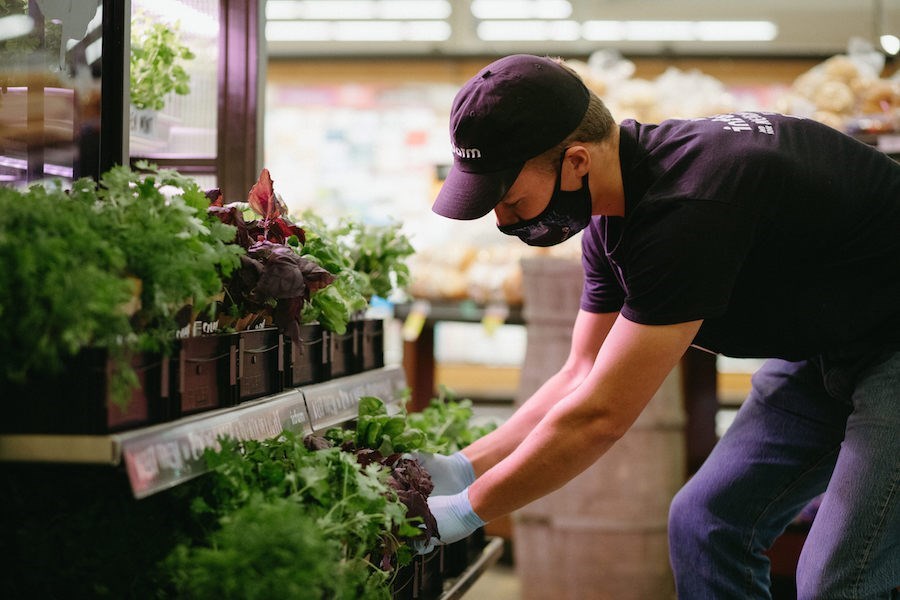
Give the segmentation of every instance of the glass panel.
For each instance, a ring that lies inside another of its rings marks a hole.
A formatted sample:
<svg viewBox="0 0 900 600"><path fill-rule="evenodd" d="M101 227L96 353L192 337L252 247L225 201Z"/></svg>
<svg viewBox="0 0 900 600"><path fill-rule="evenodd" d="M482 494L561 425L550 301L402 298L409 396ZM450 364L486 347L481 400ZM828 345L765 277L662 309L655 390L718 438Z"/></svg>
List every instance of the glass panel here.
<svg viewBox="0 0 900 600"><path fill-rule="evenodd" d="M220 24L219 23L219 0L132 0L130 150L131 157L168 158L215 158L217 146L218 73Z"/></svg>
<svg viewBox="0 0 900 600"><path fill-rule="evenodd" d="M70 179L92 173L98 162L100 102L100 70L102 26L101 0L0 0L0 184L17 185L49 178Z"/></svg>

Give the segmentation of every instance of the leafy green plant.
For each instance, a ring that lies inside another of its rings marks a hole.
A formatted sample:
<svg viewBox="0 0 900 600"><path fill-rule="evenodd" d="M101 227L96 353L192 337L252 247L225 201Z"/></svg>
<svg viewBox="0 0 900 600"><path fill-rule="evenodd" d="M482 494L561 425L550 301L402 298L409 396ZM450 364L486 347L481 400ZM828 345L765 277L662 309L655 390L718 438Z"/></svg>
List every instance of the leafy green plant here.
<svg viewBox="0 0 900 600"><path fill-rule="evenodd" d="M0 187L0 254L5 268L0 271L0 315L7 323L0 331L0 377L20 383L45 372L58 372L67 359L87 347L107 348L116 368L113 373L114 400L124 400L137 379L127 360L127 354L139 350L167 351L185 307L203 308L222 292L222 277L237 266L241 249L225 242L234 237L235 229L207 215L206 198L192 179L142 163L140 172L117 166L102 176L100 184L88 179L77 180L68 192L57 182L24 190Z"/></svg>
<svg viewBox="0 0 900 600"><path fill-rule="evenodd" d="M288 219L286 206L275 193L273 182L267 169L262 169L260 176L249 192L247 204L258 219L246 220L240 203L227 203L220 189L211 190L206 194L211 203L208 210L223 222L238 228L234 243L246 249L246 255L242 256L240 268L226 280L223 309L236 319L244 319L249 315L261 320L270 320L295 341L299 343L301 311L322 288L326 288L334 282L335 277L308 257L301 256L299 248L306 240L305 230Z"/></svg>
<svg viewBox="0 0 900 600"><path fill-rule="evenodd" d="M317 295L304 311L303 321L320 321L327 330L342 334L355 315L366 308L373 296L388 297L393 291L404 288L409 284L410 274L406 260L414 251L408 239L400 230L399 224L371 225L350 217L344 217L331 227L320 217L308 210L300 215L307 235L301 251L337 277L335 284L327 293Z"/></svg>
<svg viewBox="0 0 900 600"><path fill-rule="evenodd" d="M186 61L194 59L195 55L187 46L182 44L178 23L172 26L162 23L150 23L146 17L140 15L132 21L130 68L130 92L132 105L139 109L163 110L166 95L171 92L181 95L188 95L190 78L184 67Z"/></svg>
<svg viewBox="0 0 900 600"><path fill-rule="evenodd" d="M444 454L451 454L467 446L496 428L496 424L472 425L473 412L471 400L459 398L455 393L445 386L439 386L438 396L431 399L429 405L419 412L407 414L407 425L422 431L427 441L428 451Z"/></svg>
<svg viewBox="0 0 900 600"><path fill-rule="evenodd" d="M330 428L325 435L337 445L351 443L357 448L368 448L376 450L385 455L425 449L427 441L424 431L408 426L407 416L402 414L389 415L384 402L376 397L368 396L359 398L358 413L354 429Z"/></svg>
<svg viewBox="0 0 900 600"><path fill-rule="evenodd" d="M208 214L208 200L195 181L172 170L160 169L141 161L135 171L125 167L115 167L103 175L97 193L98 197L96 223L100 233L125 253L128 272L141 282L140 307L132 320L144 348L165 350L175 329L182 325L177 319L187 305L196 313L211 305L222 294L223 282L239 264L245 250L228 242L235 238L235 228Z"/></svg>
<svg viewBox="0 0 900 600"><path fill-rule="evenodd" d="M354 316L368 306L368 299L364 292L371 285L366 275L355 270L352 259L346 248L339 243L339 237L335 231L328 227L324 220L310 211L304 211L301 216L306 236L302 249L303 255L314 261L336 277L333 284L313 297L309 305L305 306L301 317L303 322L319 321L326 330L341 334L346 332L347 326Z"/></svg>
<svg viewBox="0 0 900 600"><path fill-rule="evenodd" d="M401 499L407 489L394 487L396 480L402 478L403 465L393 468L376 460L358 461L355 455L336 447L310 448L289 431L275 438L261 441L238 441L226 438L220 440L220 450L207 450L206 461L213 472L203 496L193 499L193 509L199 520L211 532L218 531L249 506L257 506L261 503L281 504L286 501L302 508L302 514L314 524L317 531L340 548L333 566L344 565L361 577L361 565L365 565L368 574L363 580L370 596L357 595L333 596L350 598L361 597L381 598L380 593L387 593L391 571L410 562L413 553L405 540L420 536L422 532L416 525L418 521L407 514L407 507ZM172 558L176 574L195 554L194 550L181 548ZM260 545L263 561L272 550ZM214 548L220 540L213 536L206 545ZM256 556L250 557L246 548L242 559L252 563Z"/></svg>
<svg viewBox="0 0 900 600"><path fill-rule="evenodd" d="M167 558L166 565L171 572L179 598L203 600L213 598L241 600L298 599L389 600L390 594L386 586L387 573L371 569L363 558L344 559L340 539L321 527L305 506L289 498L266 499L260 493L249 497L247 504L221 519L221 528L211 533L207 544L194 546L181 545Z"/></svg>
<svg viewBox="0 0 900 600"><path fill-rule="evenodd" d="M376 295L387 299L395 290L403 289L410 284L410 272L406 260L413 254L414 250L408 238L403 234L399 223L379 224L369 224L357 220L344 218L339 230L347 248L355 271L367 274L370 286L363 292L368 298Z"/></svg>
<svg viewBox="0 0 900 600"><path fill-rule="evenodd" d="M82 180L74 183L70 194L64 191L58 181L44 187L35 185L25 191L0 186L0 288L0 318L5 324L0 330L0 379L21 383L40 372L59 372L65 360L86 346L117 347L117 340L133 338L133 334L126 305L137 291L136 281L127 278L127 259L123 248L117 246L96 227L94 204L97 198L93 182Z"/></svg>
<svg viewBox="0 0 900 600"><path fill-rule="evenodd" d="M199 544L179 546L165 562L182 598L258 598L275 596L289 598L390 598L391 571L412 561L411 539L436 534L437 526L426 502L433 489L430 476L415 460L402 455L412 450L449 451L463 447L492 428L471 426L471 403L444 389L423 413L390 414L383 400L372 396L359 398L358 417L351 428L332 428L323 435L309 435L303 441L289 431L265 441L220 439L220 449L206 451L206 462L213 472L201 495L193 500L193 510L210 534ZM305 588L308 595L294 595ZM335 575L323 580L323 572Z"/></svg>
<svg viewBox="0 0 900 600"><path fill-rule="evenodd" d="M439 386L439 392L422 411L390 415L383 401L376 397L362 397L359 401L357 418L354 426L349 428L335 427L325 432L325 436L335 445L374 449L383 454L422 451L449 454L460 450L496 428L495 422L478 425L472 423L473 414L472 401L468 399L461 399L446 386Z"/></svg>
<svg viewBox="0 0 900 600"><path fill-rule="evenodd" d="M395 291L405 288L410 282L410 273L406 261L415 252L407 236L403 234L400 223L372 224L354 217L343 217L329 228L322 219L305 210L302 218L308 229L315 231L319 238L327 241L329 248L321 248L315 245L303 249L320 259L326 268L334 267L343 270L351 270L361 275L360 281L363 285L360 292L368 301L375 295L387 298Z"/></svg>

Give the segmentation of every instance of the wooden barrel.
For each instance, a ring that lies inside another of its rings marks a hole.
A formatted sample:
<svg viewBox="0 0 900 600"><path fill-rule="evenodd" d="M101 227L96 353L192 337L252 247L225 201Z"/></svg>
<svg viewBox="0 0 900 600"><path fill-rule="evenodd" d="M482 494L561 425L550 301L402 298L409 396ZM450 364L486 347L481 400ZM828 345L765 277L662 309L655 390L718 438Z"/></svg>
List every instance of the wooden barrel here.
<svg viewBox="0 0 900 600"><path fill-rule="evenodd" d="M667 518L670 501L685 480L685 422L679 370L674 370L629 431L600 460L562 488L516 512L513 521L514 558L524 600L552 598L563 600L634 600L675 598L674 587L668 561ZM530 380L519 385L518 402L522 402L562 365L567 355L582 282L581 266L576 260L565 266L556 259L534 258L523 262L523 286L527 341L523 378L527 371ZM558 290L548 294L548 286Z"/></svg>
<svg viewBox="0 0 900 600"><path fill-rule="evenodd" d="M583 284L583 272L579 260L547 256L521 259L523 294L523 318L526 323L526 351L522 366L517 396L519 402L526 400L545 380L562 366L567 358L571 341L571 333L577 313Z"/></svg>

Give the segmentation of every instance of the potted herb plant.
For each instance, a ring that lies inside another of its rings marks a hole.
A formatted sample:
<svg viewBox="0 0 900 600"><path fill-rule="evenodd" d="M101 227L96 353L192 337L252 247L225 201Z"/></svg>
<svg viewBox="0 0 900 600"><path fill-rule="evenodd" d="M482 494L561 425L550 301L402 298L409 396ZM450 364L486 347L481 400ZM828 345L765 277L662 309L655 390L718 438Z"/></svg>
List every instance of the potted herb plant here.
<svg viewBox="0 0 900 600"><path fill-rule="evenodd" d="M164 419L164 355L172 350L173 334L186 307L203 308L221 292L221 278L237 266L241 249L225 242L234 236L235 229L207 216L205 196L195 182L172 171L159 170L142 163L140 172L118 166L103 175L99 184L87 178L74 182L68 191L58 182L22 190L0 187L0 255L5 266L0 277L0 313L8 321L0 333L0 384L15 413L2 421L6 430L98 433Z"/></svg>
<svg viewBox="0 0 900 600"><path fill-rule="evenodd" d="M273 391L253 388L271 372L271 363L281 365L277 372L283 372L285 351L281 345L273 343L281 332L287 340L289 357L294 357L294 350L307 349L310 336L301 330L302 309L335 282L335 276L311 259L300 254L306 238L305 230L290 220L286 205L275 193L269 170L263 169L258 180L250 190L246 205L256 218L245 220L243 206L239 203L226 203L222 190L212 190L206 194L210 201L209 211L237 229L235 243L245 249L239 268L226 280L220 318L240 332L243 346L238 359L244 376L238 376L242 400ZM325 363L320 353L306 362L309 371ZM287 378L291 384L297 380L290 371ZM260 377L252 378L255 372Z"/></svg>
<svg viewBox="0 0 900 600"><path fill-rule="evenodd" d="M159 115L165 106L166 98L169 94L186 95L190 92L190 77L185 67L187 62L195 58L195 54L182 42L179 24L154 23L145 15L140 13L131 21L130 81L131 121L131 132L143 137L158 138Z"/></svg>
<svg viewBox="0 0 900 600"><path fill-rule="evenodd" d="M384 366L383 341L384 324L382 320L366 318L364 312L375 295L386 299L394 292L408 287L410 276L407 260L414 250L409 240L401 231L399 223L370 224L353 217L344 217L331 227L308 210L301 217L306 227L308 240L302 249L333 273L339 273L338 280L326 294L317 295L306 310L323 324L331 333L332 353L351 355L344 371L365 370Z"/></svg>

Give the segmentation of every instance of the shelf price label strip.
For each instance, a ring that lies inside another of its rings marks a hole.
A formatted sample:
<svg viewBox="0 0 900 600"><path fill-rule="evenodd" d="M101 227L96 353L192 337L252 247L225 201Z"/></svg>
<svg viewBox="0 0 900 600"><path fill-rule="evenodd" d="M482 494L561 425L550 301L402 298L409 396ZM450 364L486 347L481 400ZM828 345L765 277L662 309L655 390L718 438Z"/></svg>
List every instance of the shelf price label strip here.
<svg viewBox="0 0 900 600"><path fill-rule="evenodd" d="M275 437L286 430L302 435L356 418L359 398L366 395L380 397L394 413L401 411L402 393L406 386L403 371L395 367L389 367L302 388L297 388L277 395L240 405L215 414L201 414L173 424L166 424L132 433L128 432L112 436L115 454L121 454L135 498L142 498L184 482L207 471L203 454L207 448L219 448L218 440L222 435L241 440L261 440Z"/></svg>
<svg viewBox="0 0 900 600"><path fill-rule="evenodd" d="M287 429L302 435L310 432L308 415L301 390L292 390L249 405L242 405L234 410L155 430L145 431L132 435L114 436L120 448L134 496L141 498L174 486L207 471L203 454L207 448L217 449L219 438L225 436L241 440L261 440L275 437Z"/></svg>
<svg viewBox="0 0 900 600"><path fill-rule="evenodd" d="M405 378L401 369L389 368L345 377L335 381L323 383L304 390L304 396L313 430L321 430L357 418L359 399L365 396L376 396L384 402L392 414L402 411L402 392L406 386Z"/></svg>

